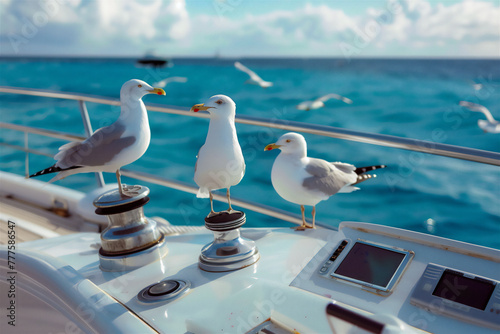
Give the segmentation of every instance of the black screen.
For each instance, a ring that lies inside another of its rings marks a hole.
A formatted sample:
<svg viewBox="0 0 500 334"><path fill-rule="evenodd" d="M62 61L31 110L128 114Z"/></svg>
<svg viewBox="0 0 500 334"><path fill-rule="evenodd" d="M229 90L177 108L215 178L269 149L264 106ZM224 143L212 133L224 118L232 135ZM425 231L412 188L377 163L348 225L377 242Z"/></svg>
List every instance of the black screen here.
<svg viewBox="0 0 500 334"><path fill-rule="evenodd" d="M387 287L391 279L400 265L404 258L405 254L390 250L357 242L354 245L340 265L335 271L336 274L362 281L368 283L383 287Z"/></svg>
<svg viewBox="0 0 500 334"><path fill-rule="evenodd" d="M433 293L433 295L475 308L483 310L485 309L495 287L494 283L483 279L463 277L463 274L454 272L449 270L445 270Z"/></svg>

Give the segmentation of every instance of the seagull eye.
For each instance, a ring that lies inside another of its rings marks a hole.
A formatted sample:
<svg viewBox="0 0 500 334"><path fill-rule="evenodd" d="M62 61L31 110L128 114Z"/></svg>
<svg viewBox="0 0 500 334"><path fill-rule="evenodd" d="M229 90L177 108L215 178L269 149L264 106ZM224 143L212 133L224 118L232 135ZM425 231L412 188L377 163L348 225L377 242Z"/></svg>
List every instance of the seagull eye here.
<svg viewBox="0 0 500 334"><path fill-rule="evenodd" d="M221 100L219 100L215 102L216 104L220 105L224 102Z"/></svg>
<svg viewBox="0 0 500 334"><path fill-rule="evenodd" d="M289 143L292 141L289 139L287 139L286 142Z"/></svg>
<svg viewBox="0 0 500 334"><path fill-rule="evenodd" d="M137 86L140 88L143 86L140 84Z"/></svg>

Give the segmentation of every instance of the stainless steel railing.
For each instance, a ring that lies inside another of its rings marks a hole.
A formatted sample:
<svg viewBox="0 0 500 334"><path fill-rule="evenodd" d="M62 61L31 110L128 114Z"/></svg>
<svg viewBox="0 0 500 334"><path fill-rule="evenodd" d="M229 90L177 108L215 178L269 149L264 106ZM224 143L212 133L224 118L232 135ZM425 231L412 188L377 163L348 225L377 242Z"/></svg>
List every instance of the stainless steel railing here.
<svg viewBox="0 0 500 334"><path fill-rule="evenodd" d="M408 138L369 133L327 126L309 124L285 120L270 119L241 115L236 116L236 122L246 124L270 128L307 133L341 139L438 155L488 164L500 166L500 153L438 143ZM120 100L82 94L0 86L0 93L27 95L78 101L87 137L91 135L92 131L85 102L119 106ZM31 153L51 156L46 153L28 148L28 134L36 134L69 141L82 140L86 138L68 133L0 122L0 128L15 130L24 132L25 136L24 147L5 143L0 144L26 153L26 173L28 173L28 154ZM122 174L129 177L179 190L185 192L196 193L197 189L193 186L180 182L136 171L123 170ZM281 210L253 202L236 199L232 199L234 204L247 209L273 217L294 223L301 224L301 218L297 215L293 215ZM208 113L190 113L187 108L169 107L158 104L146 104L148 110L151 111L195 117L208 118ZM104 185L102 173L98 173L97 179L100 186ZM215 194L214 199L223 201L226 197Z"/></svg>
<svg viewBox="0 0 500 334"><path fill-rule="evenodd" d="M420 152L489 164L493 165L500 166L500 153L445 144L429 141L379 134L369 133L328 126L309 124L292 121L255 117L244 115L236 115L236 122L246 124L264 127L307 133L329 137L365 143ZM80 105L85 106L85 102L91 102L110 105L119 106L120 102L116 99L80 94L31 89L0 86L0 92L27 95L39 96L53 98L75 100L80 101ZM169 107L158 104L146 104L149 111L153 111L194 117L209 118L208 113L199 112L195 113L189 112L187 108Z"/></svg>

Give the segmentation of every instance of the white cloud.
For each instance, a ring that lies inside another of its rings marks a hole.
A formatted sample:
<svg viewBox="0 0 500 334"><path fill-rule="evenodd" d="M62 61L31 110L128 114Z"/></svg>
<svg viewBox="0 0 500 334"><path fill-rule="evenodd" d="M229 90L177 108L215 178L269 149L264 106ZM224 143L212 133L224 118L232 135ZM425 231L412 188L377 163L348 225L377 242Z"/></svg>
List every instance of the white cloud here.
<svg viewBox="0 0 500 334"><path fill-rule="evenodd" d="M92 0L88 1L72 0L20 0L12 1L2 0L2 11L0 15L1 53L45 53L50 52L55 48L64 54L87 54L106 55L123 53L127 54L141 52L145 45L180 39L184 37L189 30L188 15L184 0L173 0L169 1L157 0Z"/></svg>
<svg viewBox="0 0 500 334"><path fill-rule="evenodd" d="M254 14L237 15L228 7L223 12L215 10L210 13L195 14L187 12L185 0L39 0L0 0L3 9L0 15L1 32L0 45L3 53L13 53L15 45L20 53L51 52L51 48L67 54L124 55L137 55L148 49L155 49L158 53L174 55L211 55L220 50L223 55L236 56L280 55L295 56L342 56L346 45L357 56L385 55L390 56L500 56L500 6L493 2L466 0L461 2L432 4L426 0L392 0L379 8L363 8L355 15L348 15L340 8L331 8L335 3L328 5L304 4L302 8L291 10L283 9ZM21 37L12 43L12 36Z"/></svg>

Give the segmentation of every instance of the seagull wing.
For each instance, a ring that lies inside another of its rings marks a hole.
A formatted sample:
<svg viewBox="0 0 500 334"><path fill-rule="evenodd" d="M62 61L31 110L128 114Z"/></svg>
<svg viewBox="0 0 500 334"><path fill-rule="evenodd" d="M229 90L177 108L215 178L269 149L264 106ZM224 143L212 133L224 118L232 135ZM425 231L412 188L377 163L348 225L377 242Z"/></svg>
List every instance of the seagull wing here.
<svg viewBox="0 0 500 334"><path fill-rule="evenodd" d="M479 104L474 103L466 101L461 101L460 100L459 105L467 108L472 111L481 112L485 115L488 121L493 123L496 121L493 117L490 111L485 107Z"/></svg>
<svg viewBox="0 0 500 334"><path fill-rule="evenodd" d="M185 77L168 77L152 85L162 88L164 88L168 83L172 82L176 82L183 83L187 82L187 78Z"/></svg>
<svg viewBox="0 0 500 334"><path fill-rule="evenodd" d="M234 66L239 70L244 72L250 76L250 78L256 81L263 81L263 79L254 72L239 62L238 61L234 63Z"/></svg>
<svg viewBox="0 0 500 334"><path fill-rule="evenodd" d="M305 168L306 172L312 176L304 179L303 186L308 189L313 190L320 191L330 196L336 193L345 186L356 182L357 176L354 172L355 167L351 165L342 163L336 163L332 164L324 160L312 158L310 158L308 163Z"/></svg>
<svg viewBox="0 0 500 334"><path fill-rule="evenodd" d="M56 166L63 168L70 168L76 166L102 166L107 164L112 161L114 157L124 149L131 145L135 142L136 138L132 136L121 137L125 130L125 126L118 122L116 122L109 126L101 128L83 142L71 142L60 147L59 151L54 157L57 161Z"/></svg>
<svg viewBox="0 0 500 334"><path fill-rule="evenodd" d="M344 102L344 103L351 104L354 102L348 98L342 96L334 93L331 93L318 98L316 101L326 102L328 100L333 98L334 99L340 100Z"/></svg>

